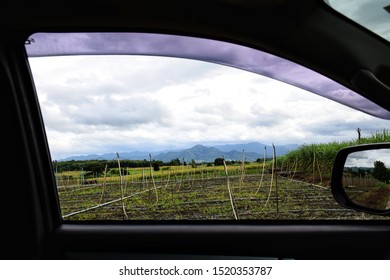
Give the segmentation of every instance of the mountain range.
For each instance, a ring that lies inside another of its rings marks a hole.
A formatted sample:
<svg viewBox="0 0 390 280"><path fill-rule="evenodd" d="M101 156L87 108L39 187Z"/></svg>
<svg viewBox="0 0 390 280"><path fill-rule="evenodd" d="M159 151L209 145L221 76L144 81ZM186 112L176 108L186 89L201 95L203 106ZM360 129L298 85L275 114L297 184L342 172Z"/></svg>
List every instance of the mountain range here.
<svg viewBox="0 0 390 280"><path fill-rule="evenodd" d="M250 142L252 143L240 144L231 144L210 146L196 145L188 149L174 150L150 153L146 151L123 152L119 153L120 159L137 160L149 160L149 154L151 155L152 159L167 162L177 158L181 161L184 160L188 162L194 160L197 162L212 162L217 158L224 158L227 160L241 160L244 153L245 161L254 161L259 158L264 158L264 152L266 149L266 154L268 158L272 157L273 151L271 145L267 145L257 142ZM61 160L59 161L82 160L112 160L117 158L116 153L107 153L105 154L96 154L73 156ZM275 145L276 156L281 156L289 152L298 148L299 144L291 144L287 145Z"/></svg>

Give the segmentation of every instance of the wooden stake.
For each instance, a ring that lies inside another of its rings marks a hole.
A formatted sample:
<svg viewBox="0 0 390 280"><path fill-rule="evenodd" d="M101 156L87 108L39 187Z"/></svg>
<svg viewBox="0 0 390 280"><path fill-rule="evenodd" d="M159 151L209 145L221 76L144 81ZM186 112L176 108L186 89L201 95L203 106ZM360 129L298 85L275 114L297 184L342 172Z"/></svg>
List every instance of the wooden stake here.
<svg viewBox="0 0 390 280"><path fill-rule="evenodd" d="M119 153L116 153L117 157L118 165L120 180L121 197L121 200L123 213L126 219L128 219L128 215L127 215L124 203L124 193L123 189L122 180L121 168L120 164Z"/></svg>
<svg viewBox="0 0 390 280"><path fill-rule="evenodd" d="M236 220L240 219L239 218L237 214L235 205L232 194L230 186L230 183L227 168L225 161L224 159L223 161L225 173L227 180L227 185L229 193L229 196L233 212L233 214Z"/></svg>
<svg viewBox="0 0 390 280"><path fill-rule="evenodd" d="M107 169L108 165L106 163L105 167L104 176L103 184L103 188L101 196L99 202L100 205L102 202L105 191L106 185L106 179Z"/></svg>

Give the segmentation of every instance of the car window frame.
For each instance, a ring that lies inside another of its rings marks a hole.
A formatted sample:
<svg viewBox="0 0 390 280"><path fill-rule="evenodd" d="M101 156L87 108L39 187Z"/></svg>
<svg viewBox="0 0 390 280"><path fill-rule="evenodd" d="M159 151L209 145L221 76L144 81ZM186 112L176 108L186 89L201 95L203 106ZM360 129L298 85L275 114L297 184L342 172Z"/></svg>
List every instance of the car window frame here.
<svg viewBox="0 0 390 280"><path fill-rule="evenodd" d="M24 249L31 249L32 257L67 259L72 258L84 259L89 258L166 258L172 257L172 253L179 253L179 256L192 258L201 257L206 253L210 256L229 255L233 258L250 255L255 257L260 255L302 259L349 258L389 258L389 247L379 245L387 244L390 228L388 223L381 221L360 221L342 222L330 221L313 222L307 221L288 224L280 220L273 225L248 224L235 226L225 225L170 225L111 224L100 224L80 225L75 223L67 224L60 221L55 202L56 197L52 190L53 181L51 165L38 106L34 97L34 89L26 62L22 45L27 34L38 30L29 29L21 34L9 35L6 50L2 46L1 61L6 72L8 89L12 96L10 102L15 108L10 115L4 114L5 119L10 118L14 121L16 137L20 143L19 149L15 153L24 161L21 165L26 170L19 182L26 184L27 192L30 196L17 212L19 215L13 225L22 230L28 228L28 222L23 217L23 210L28 210L28 217L34 221L32 231L35 236L37 247L24 244L16 258L21 255L26 256ZM133 244L136 239L143 240L150 238L150 244ZM230 242L231 246L227 251L221 244L222 240ZM204 244L213 240L215 246L207 248ZM239 243L246 239L245 245L258 244L250 248ZM182 244L182 248L172 247L171 244ZM281 246L276 248L271 247L274 241ZM27 236L21 235L18 241L22 241ZM13 175L20 176L19 172L11 171ZM12 146L13 138L9 138L8 143ZM100 248L93 247L97 243L101 244ZM33 205L30 209L27 205Z"/></svg>

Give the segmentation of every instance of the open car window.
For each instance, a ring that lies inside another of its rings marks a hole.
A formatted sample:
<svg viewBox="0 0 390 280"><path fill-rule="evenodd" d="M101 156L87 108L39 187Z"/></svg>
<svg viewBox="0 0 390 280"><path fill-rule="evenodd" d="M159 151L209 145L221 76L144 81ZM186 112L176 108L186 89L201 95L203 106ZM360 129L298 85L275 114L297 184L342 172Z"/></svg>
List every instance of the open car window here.
<svg viewBox="0 0 390 280"><path fill-rule="evenodd" d="M390 141L389 126L390 112L347 88L301 65L261 51L225 42L183 36L139 33L35 33L26 40L26 48L45 127L53 165L53 171L63 219L67 221L116 220L246 220L386 219L378 216L358 213L338 206L331 194L329 183L334 157L340 148L361 143ZM366 173L359 182L366 185L373 179ZM385 187L385 192L390 194L390 186Z"/></svg>

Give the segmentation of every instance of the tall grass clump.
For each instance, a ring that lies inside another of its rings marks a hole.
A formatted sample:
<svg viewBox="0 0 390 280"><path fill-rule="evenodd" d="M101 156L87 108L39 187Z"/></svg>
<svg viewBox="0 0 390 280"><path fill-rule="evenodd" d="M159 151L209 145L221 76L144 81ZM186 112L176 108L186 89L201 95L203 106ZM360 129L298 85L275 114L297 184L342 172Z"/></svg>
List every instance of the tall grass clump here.
<svg viewBox="0 0 390 280"><path fill-rule="evenodd" d="M360 144L366 144L390 142L390 132L386 129L379 131L373 132L368 136L360 136L359 142L355 139L348 141L344 141L314 144L304 144L299 148L286 154L286 155L278 158L279 165L283 162L285 166L295 166L297 170L305 172L314 172L316 170L320 173L330 173L336 156L339 150L350 146L354 146Z"/></svg>
<svg viewBox="0 0 390 280"><path fill-rule="evenodd" d="M372 131L371 136L367 137L363 137L360 141L361 144L380 143L386 142L390 142L390 131L387 129L382 129L384 130L373 132Z"/></svg>

